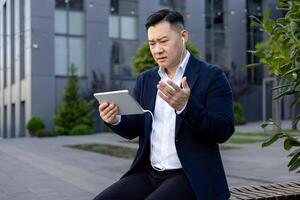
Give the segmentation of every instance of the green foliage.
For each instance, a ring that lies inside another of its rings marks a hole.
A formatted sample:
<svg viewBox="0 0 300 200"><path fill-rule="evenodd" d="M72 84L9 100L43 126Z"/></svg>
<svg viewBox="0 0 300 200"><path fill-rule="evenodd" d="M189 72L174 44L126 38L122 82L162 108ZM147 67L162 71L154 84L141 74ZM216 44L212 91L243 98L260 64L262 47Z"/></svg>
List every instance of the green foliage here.
<svg viewBox="0 0 300 200"><path fill-rule="evenodd" d="M72 128L71 133L71 135L85 135L92 134L94 130L89 126L82 124L78 125L76 125L76 126Z"/></svg>
<svg viewBox="0 0 300 200"><path fill-rule="evenodd" d="M136 153L136 149L127 147L123 147L114 145L106 144L88 143L86 144L80 144L72 145L68 145L68 147L79 149L98 153L122 158L133 159Z"/></svg>
<svg viewBox="0 0 300 200"><path fill-rule="evenodd" d="M45 129L41 129L37 131L35 136L40 137L54 137L57 135L52 131L50 131Z"/></svg>
<svg viewBox="0 0 300 200"><path fill-rule="evenodd" d="M285 17L274 20L269 18L270 13L270 9L266 9L262 21L252 16L253 21L252 21L251 25L257 27L267 35L267 39L263 42L256 45L255 51L250 51L259 58L259 63L249 65L249 67L254 67L263 65L269 67L271 73L280 79L279 85L273 89L277 90L279 94L275 99L280 99L287 95L296 94L296 99L294 104L299 104L300 102L300 56L300 0L277 0L278 4L277 7L285 12ZM262 125L263 128L268 125L276 125L278 129L278 133L274 135L267 141L263 145L263 147L270 145L279 139L284 139L284 148L289 151L292 147L296 148L295 152L299 152L299 141L297 137L293 137L284 131L272 121ZM290 153L291 159L288 165L289 170L294 170L300 167L300 160L299 153ZM300 120L300 115L296 115L295 121Z"/></svg>
<svg viewBox="0 0 300 200"><path fill-rule="evenodd" d="M37 131L44 129L45 127L43 120L41 118L34 116L28 121L28 122L26 126L27 129L31 135L31 136L35 136L37 135Z"/></svg>
<svg viewBox="0 0 300 200"><path fill-rule="evenodd" d="M143 72L156 66L157 66L157 64L153 58L152 56L148 42L143 42L145 43L142 43L136 52L136 53L132 61L132 64L133 70L135 74L139 74ZM190 53L199 58L200 56L200 52L191 42L187 42L186 47L186 48Z"/></svg>
<svg viewBox="0 0 300 200"><path fill-rule="evenodd" d="M288 164L289 170L292 171L298 169L300 166L300 141L299 141L297 136L293 136L289 134L285 131L281 129L281 128L274 120L270 119L269 122L262 124L262 128L264 128L270 125L275 126L277 129L276 134L273 135L265 141L262 145L262 147L266 147L274 143L281 138L284 139L284 148L286 151L290 151L293 147L295 149L287 156L291 157L291 159ZM297 172L298 174L300 171L299 169Z"/></svg>
<svg viewBox="0 0 300 200"><path fill-rule="evenodd" d="M67 83L65 87L65 93L63 99L63 105L58 108L57 114L54 119L55 123L55 132L60 135L72 135L72 129L79 125L84 125L89 127L93 131L94 121L92 115L92 109L90 104L80 96L78 92L79 88L77 84L78 80L78 76L76 74L76 69L73 64L69 69L70 75L68 79Z"/></svg>
<svg viewBox="0 0 300 200"><path fill-rule="evenodd" d="M234 119L235 125L241 125L246 124L246 118L245 118L243 109L240 103L236 101L233 102L234 112Z"/></svg>

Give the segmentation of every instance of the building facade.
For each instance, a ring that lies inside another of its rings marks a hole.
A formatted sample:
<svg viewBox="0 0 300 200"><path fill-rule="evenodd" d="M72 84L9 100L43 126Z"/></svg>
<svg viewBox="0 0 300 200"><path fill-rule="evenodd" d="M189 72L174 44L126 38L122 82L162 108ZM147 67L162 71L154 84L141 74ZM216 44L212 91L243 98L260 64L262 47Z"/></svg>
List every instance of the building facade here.
<svg viewBox="0 0 300 200"><path fill-rule="evenodd" d="M122 88L131 88L135 79L130 66L131 60L140 43L146 40L147 36L144 26L145 19L153 12L161 8L168 8L177 10L183 13L190 35L190 39L199 49L203 59L219 65L226 71L231 72L232 68L239 69L247 63L253 62L255 58L247 54L247 50L253 48L256 42L262 40L262 34L249 26L249 14L261 17L266 3L261 0L164 0L42 0L0 0L0 134L2 138L27 136L26 125L27 121L33 116L38 116L42 118L48 129L53 129L54 125L53 120L57 107L61 104L65 85L68 75L68 66L75 64L80 80L80 87L83 94L90 89L93 83L95 74L102 78L106 85L103 90L115 87ZM248 93L239 99L244 106L248 120L261 120L261 103L256 101L252 106L246 100L252 99L256 100L260 98L261 84L264 74L263 70L258 68L251 70L242 70L238 71L255 92Z"/></svg>

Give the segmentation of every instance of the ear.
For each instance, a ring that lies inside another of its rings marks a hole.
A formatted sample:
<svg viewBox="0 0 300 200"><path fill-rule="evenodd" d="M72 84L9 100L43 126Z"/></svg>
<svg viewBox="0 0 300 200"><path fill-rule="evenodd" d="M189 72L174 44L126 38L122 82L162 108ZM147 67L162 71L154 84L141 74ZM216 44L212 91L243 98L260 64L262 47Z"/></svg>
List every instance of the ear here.
<svg viewBox="0 0 300 200"><path fill-rule="evenodd" d="M184 43L188 41L189 35L188 31L187 30L183 30L181 34L182 38L182 39Z"/></svg>

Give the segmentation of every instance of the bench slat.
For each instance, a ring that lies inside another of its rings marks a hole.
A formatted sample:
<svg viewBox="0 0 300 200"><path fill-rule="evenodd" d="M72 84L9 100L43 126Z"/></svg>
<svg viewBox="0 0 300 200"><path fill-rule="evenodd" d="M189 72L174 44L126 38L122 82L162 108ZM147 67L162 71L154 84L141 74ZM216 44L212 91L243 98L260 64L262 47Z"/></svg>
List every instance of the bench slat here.
<svg viewBox="0 0 300 200"><path fill-rule="evenodd" d="M300 200L300 182L294 181L290 182L284 183L269 184L259 185L253 185L241 187L231 187L230 190L231 196L230 200L251 200L249 199L256 200Z"/></svg>

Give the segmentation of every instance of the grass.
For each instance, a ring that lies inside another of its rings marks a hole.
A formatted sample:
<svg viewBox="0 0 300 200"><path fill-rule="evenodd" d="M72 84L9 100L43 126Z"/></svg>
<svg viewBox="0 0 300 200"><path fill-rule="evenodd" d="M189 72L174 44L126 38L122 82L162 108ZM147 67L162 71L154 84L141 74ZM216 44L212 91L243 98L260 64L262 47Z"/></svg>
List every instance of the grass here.
<svg viewBox="0 0 300 200"><path fill-rule="evenodd" d="M134 157L136 153L136 149L131 148L127 147L122 147L114 145L105 144L93 143L89 143L85 144L67 145L65 146L67 147L74 148L76 149L94 152L102 154L120 158L130 159L130 160L134 159ZM235 149L238 147L233 147L229 145L220 145L220 149L222 150L226 150Z"/></svg>
<svg viewBox="0 0 300 200"><path fill-rule="evenodd" d="M218 147L220 147L220 150L226 150L237 149L240 147L236 147L225 144L222 144Z"/></svg>
<svg viewBox="0 0 300 200"><path fill-rule="evenodd" d="M252 137L250 136L263 137L267 137L271 134L270 133L260 132L236 132L233 134L233 138L235 136L248 136Z"/></svg>
<svg viewBox="0 0 300 200"><path fill-rule="evenodd" d="M277 131L272 130L268 130L264 132L263 131L261 132L235 132L233 136L249 136L264 137L268 137L273 135L277 133ZM283 129L282 131L294 136L298 136L300 135L300 131L298 130L287 129Z"/></svg>
<svg viewBox="0 0 300 200"><path fill-rule="evenodd" d="M253 138L247 137L249 138L233 137L232 137L225 143L229 144L227 143L232 144L241 144L252 143L261 142L265 140L265 138L261 137L263 138Z"/></svg>
<svg viewBox="0 0 300 200"><path fill-rule="evenodd" d="M86 144L68 145L66 146L72 148L99 153L116 157L129 159L133 159L136 153L136 149L131 148L127 147L123 147L114 145L106 144L92 143L88 143Z"/></svg>

